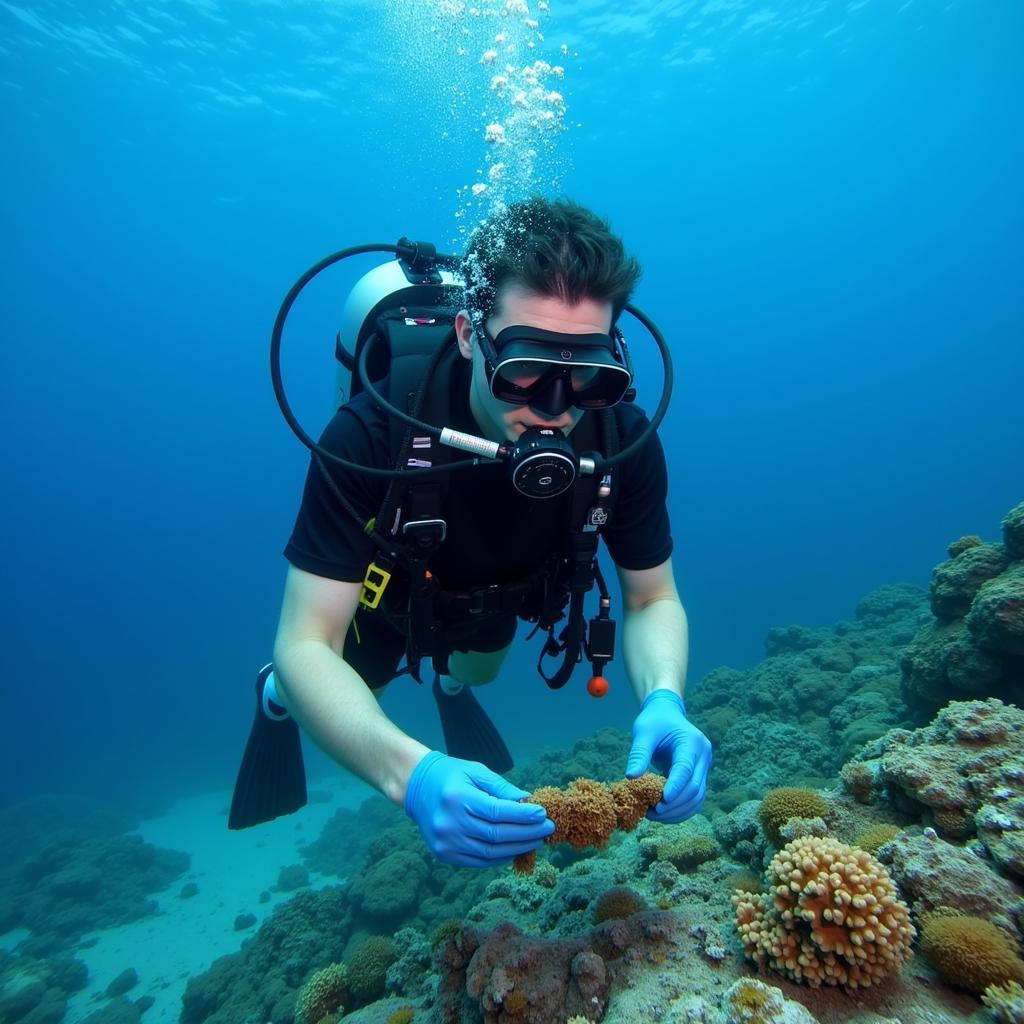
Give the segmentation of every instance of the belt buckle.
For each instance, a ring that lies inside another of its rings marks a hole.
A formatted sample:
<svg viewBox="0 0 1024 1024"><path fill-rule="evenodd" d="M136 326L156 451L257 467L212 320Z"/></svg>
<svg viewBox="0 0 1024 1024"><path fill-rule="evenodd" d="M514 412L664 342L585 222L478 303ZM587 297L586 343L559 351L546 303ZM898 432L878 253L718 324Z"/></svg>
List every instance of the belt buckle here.
<svg viewBox="0 0 1024 1024"><path fill-rule="evenodd" d="M475 592L473 603L469 610L471 614L476 615L493 613L500 610L500 585L494 584Z"/></svg>

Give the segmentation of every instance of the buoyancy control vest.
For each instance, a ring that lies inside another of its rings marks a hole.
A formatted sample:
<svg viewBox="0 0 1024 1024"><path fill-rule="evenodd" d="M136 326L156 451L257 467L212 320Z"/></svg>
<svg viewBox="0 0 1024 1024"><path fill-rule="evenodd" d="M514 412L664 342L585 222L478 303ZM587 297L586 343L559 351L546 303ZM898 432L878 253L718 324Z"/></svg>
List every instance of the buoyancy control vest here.
<svg viewBox="0 0 1024 1024"><path fill-rule="evenodd" d="M563 687L584 655L594 670L588 690L598 696L608 689L601 673L614 654L615 623L610 617L611 600L597 560L598 537L612 515L616 493L611 469L601 477L578 477L571 487L563 541L543 566L520 580L460 590L448 590L430 571L430 560L446 537L445 505L451 479L448 473L423 479L393 477L377 515L367 523L348 502L342 502L379 548L365 576L360 602L365 610L384 615L406 638L406 666L400 671L421 682L420 665L427 656L438 673L448 673L445 627L473 617L514 614L546 633L537 669L551 688ZM451 379L460 357L454 337L454 316L434 309L400 307L378 316L367 374L395 406L428 423L451 422L451 391L440 383ZM452 449L394 417L389 420L389 451L395 470L441 467L451 461ZM615 412L609 409L584 414L569 437L577 453L599 451L608 457L620 450ZM600 595L598 614L586 622L583 599L597 581ZM549 676L543 661L562 655L562 665ZM362 389L354 374L351 395Z"/></svg>

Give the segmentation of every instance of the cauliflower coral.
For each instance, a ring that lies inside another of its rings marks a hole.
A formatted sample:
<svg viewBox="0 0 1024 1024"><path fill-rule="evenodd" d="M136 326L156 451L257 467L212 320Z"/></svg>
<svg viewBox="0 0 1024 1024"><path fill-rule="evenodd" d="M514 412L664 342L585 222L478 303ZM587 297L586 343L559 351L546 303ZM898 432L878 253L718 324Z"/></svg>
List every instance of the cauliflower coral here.
<svg viewBox="0 0 1024 1024"><path fill-rule="evenodd" d="M868 853L827 837L807 836L790 841L773 859L768 869L765 894L738 891L732 898L736 913L736 925L748 957L797 982L812 986L831 985L852 989L869 986L899 969L911 956L911 944L915 936L907 906L902 902L884 866Z"/></svg>

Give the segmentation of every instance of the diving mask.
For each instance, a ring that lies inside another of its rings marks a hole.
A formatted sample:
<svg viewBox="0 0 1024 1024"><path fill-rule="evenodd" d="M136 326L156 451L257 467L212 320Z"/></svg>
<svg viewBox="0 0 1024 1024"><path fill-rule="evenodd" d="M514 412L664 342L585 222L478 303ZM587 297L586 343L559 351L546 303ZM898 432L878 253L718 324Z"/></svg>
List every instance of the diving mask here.
<svg viewBox="0 0 1024 1024"><path fill-rule="evenodd" d="M474 331L483 354L491 393L499 401L517 405L528 405L546 415L558 416L572 406L583 410L607 408L634 397L632 365L622 334L615 328L612 333L568 334L519 325L508 326L493 338L480 319L474 319Z"/></svg>

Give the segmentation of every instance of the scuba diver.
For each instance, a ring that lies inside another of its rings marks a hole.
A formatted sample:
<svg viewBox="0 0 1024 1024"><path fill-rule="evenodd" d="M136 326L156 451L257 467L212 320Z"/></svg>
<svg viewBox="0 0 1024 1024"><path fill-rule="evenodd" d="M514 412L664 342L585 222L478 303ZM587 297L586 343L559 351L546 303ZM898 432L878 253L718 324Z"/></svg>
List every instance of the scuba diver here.
<svg viewBox="0 0 1024 1024"><path fill-rule="evenodd" d="M236 783L228 827L244 828L296 810L307 801L299 726L333 759L405 809L438 859L456 865L491 866L536 849L555 828L543 810L500 774L512 768L512 756L473 691L497 677L522 618L542 634L539 671L550 687L563 686L584 657L594 670L587 691L599 697L608 689L601 672L614 654L615 626L596 551L601 537L616 568L624 606L622 641L625 670L639 702L625 774L633 779L653 766L667 775L662 799L647 817L675 823L695 814L703 801L712 752L707 738L687 718L683 699L688 657L687 620L673 579L665 457L656 432L671 395L671 358L660 332L629 300L641 270L603 219L572 201L534 198L505 206L476 227L460 260L413 241L345 250L311 268L288 294L275 325L271 354L275 391L289 424L313 453L296 522L284 552L289 564L272 663L257 675L256 714ZM397 256L363 276L349 296L335 350L350 392L316 443L295 422L280 381L280 339L290 306L311 278L343 257L384 250ZM447 752L433 751L389 721L377 702L387 684L407 673L420 683L428 663ZM632 359L618 322L624 310L642 323L659 345L666 374L661 403L651 420L635 405ZM582 599L597 583L600 611L587 622Z"/></svg>

